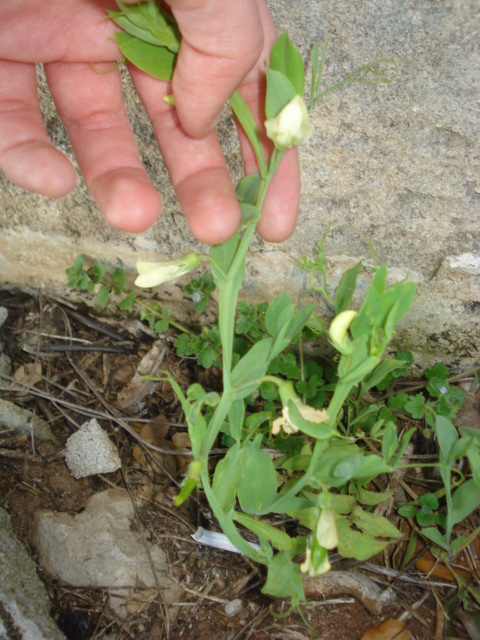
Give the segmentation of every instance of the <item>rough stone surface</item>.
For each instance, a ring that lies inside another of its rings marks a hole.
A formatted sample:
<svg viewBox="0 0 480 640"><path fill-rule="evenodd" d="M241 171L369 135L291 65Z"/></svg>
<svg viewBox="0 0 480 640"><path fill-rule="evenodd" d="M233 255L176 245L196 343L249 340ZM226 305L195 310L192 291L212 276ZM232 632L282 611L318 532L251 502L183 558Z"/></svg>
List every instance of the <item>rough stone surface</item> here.
<svg viewBox="0 0 480 640"><path fill-rule="evenodd" d="M145 547L146 543L162 589L162 595L167 603L179 600L181 589L168 575L168 568L165 554L160 547L142 540L142 534L132 530L134 511L130 498L124 491L108 490L91 496L82 512L73 517L67 513L49 512L36 512L34 524L34 543L40 556L40 563L48 574L64 583L76 586L115 587L126 596L136 588L155 587L156 583ZM126 615L124 598L111 598L111 605L119 615Z"/></svg>
<svg viewBox="0 0 480 640"><path fill-rule="evenodd" d="M15 536L11 527L10 519L6 511L0 508L0 639L5 640L62 640L64 636L49 616L50 602L45 587L37 575L35 565L25 549Z"/></svg>
<svg viewBox="0 0 480 640"><path fill-rule="evenodd" d="M111 441L98 423L96 419L92 419L81 426L78 431L70 436L66 443L66 448L65 457L66 463L73 477L77 479L101 473L111 473L121 468L121 461L114 443Z"/></svg>
<svg viewBox="0 0 480 640"><path fill-rule="evenodd" d="M33 437L43 440L49 440L58 443L57 439L51 431L50 427L31 412L18 406L12 402L0 399L0 427L13 430L18 433L31 435L33 433Z"/></svg>
<svg viewBox="0 0 480 640"><path fill-rule="evenodd" d="M480 200L479 141L480 6L472 0L404 0L367 0L352 7L330 0L272 0L269 4L279 31L287 29L307 61L312 43L332 34L324 71L324 87L328 87L362 64L378 57L394 58L399 67L392 85L348 84L319 103L311 120L316 133L300 150L303 184L299 224L293 237L281 246L267 245L258 239L253 244L245 293L257 298L268 297L279 290L296 293L303 277L292 268L291 257L312 254L316 242L331 224L326 250L333 280L342 266L370 256L364 233L374 246L377 260L421 284L413 312L404 323L398 339L399 346L411 349L423 365L442 360L462 369L478 359L480 329L478 263L480 256ZM21 191L1 178L0 221L3 239L0 249L0 282L27 287L42 285L63 293L65 286L64 270L79 252L112 262L119 256L132 270L136 259L176 257L198 247L181 215L157 148L152 129L133 90L125 78L129 112L145 166L164 197L164 216L150 231L137 237L122 235L106 226L81 180L72 194L57 202ZM226 111L219 123L219 134L235 181L241 176L241 159L231 118ZM72 157L66 134L42 82L40 94L45 121L50 134L60 148ZM171 286L168 294L179 298L180 287Z"/></svg>

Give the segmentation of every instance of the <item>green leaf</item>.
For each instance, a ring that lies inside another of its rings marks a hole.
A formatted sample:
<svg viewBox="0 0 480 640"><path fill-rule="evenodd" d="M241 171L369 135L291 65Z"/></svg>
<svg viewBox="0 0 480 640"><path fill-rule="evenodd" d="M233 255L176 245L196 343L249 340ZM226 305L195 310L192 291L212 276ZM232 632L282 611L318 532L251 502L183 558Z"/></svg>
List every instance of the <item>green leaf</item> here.
<svg viewBox="0 0 480 640"><path fill-rule="evenodd" d="M243 385L254 381L265 375L268 363L268 359L272 345L272 339L268 338L256 343L250 350L237 364L233 370L231 376L231 383L233 387L239 387Z"/></svg>
<svg viewBox="0 0 480 640"><path fill-rule="evenodd" d="M232 404L229 410L228 415L230 431L230 435L236 440L240 440L242 435L242 431L244 423L245 413L245 402L242 400L235 400Z"/></svg>
<svg viewBox="0 0 480 640"><path fill-rule="evenodd" d="M267 168L264 157L263 150L258 129L252 114L239 92L236 90L230 99L230 105L235 115L246 134L254 150L260 174L264 178L267 174Z"/></svg>
<svg viewBox="0 0 480 640"><path fill-rule="evenodd" d="M234 508L238 488L241 482L244 471L244 466L245 450L240 447L239 443L237 443L229 449L225 457L217 463L213 479L212 488L219 504L223 511L229 511Z"/></svg>
<svg viewBox="0 0 480 640"><path fill-rule="evenodd" d="M427 493L421 496L420 496L419 500L420 504L426 507L432 511L436 511L439 507L439 503L438 498L435 493Z"/></svg>
<svg viewBox="0 0 480 640"><path fill-rule="evenodd" d="M303 586L303 580L300 571L300 566L292 561L287 553L283 552L279 552L268 562L268 568L267 579L262 589L262 593L275 597L282 598L291 598L293 605L305 600L305 596Z"/></svg>
<svg viewBox="0 0 480 640"><path fill-rule="evenodd" d="M166 81L171 80L176 59L176 54L165 47L156 46L143 41L127 33L119 32L114 35L118 45L124 57L133 64L143 71L156 78Z"/></svg>
<svg viewBox="0 0 480 640"><path fill-rule="evenodd" d="M240 204L246 203L252 205L256 204L261 184L261 178L259 173L252 173L240 180L236 189L236 195Z"/></svg>
<svg viewBox="0 0 480 640"><path fill-rule="evenodd" d="M398 447L397 429L395 423L389 422L386 426L383 434L382 443L382 454L387 462L391 460L395 453Z"/></svg>
<svg viewBox="0 0 480 640"><path fill-rule="evenodd" d="M404 408L413 418L418 420L423 418L425 411L425 399L423 395L418 394L410 398L405 404Z"/></svg>
<svg viewBox="0 0 480 640"><path fill-rule="evenodd" d="M301 377L301 373L297 363L297 359L294 353L286 353L278 356L273 360L271 362L268 369L269 374L275 375L280 374L289 379L293 379L297 380Z"/></svg>
<svg viewBox="0 0 480 640"><path fill-rule="evenodd" d="M311 304L303 307L296 311L288 326L288 335L291 341L293 342L305 325L306 325L315 309L315 305Z"/></svg>
<svg viewBox="0 0 480 640"><path fill-rule="evenodd" d="M244 472L242 480L238 490L238 497L242 510L250 514L254 514L266 508L272 503L276 496L277 488L277 477L275 467L267 451L261 449L262 436L260 435L252 442L248 442L244 448Z"/></svg>
<svg viewBox="0 0 480 640"><path fill-rule="evenodd" d="M106 266L101 263L97 262L93 265L92 270L95 275L93 279L93 280L96 284L102 282L106 273Z"/></svg>
<svg viewBox="0 0 480 640"><path fill-rule="evenodd" d="M240 227L243 228L250 224L256 224L260 220L261 216L261 212L256 206L245 203L241 203L241 220Z"/></svg>
<svg viewBox="0 0 480 640"><path fill-rule="evenodd" d="M296 546L296 541L283 531L251 516L243 513L236 512L232 515L234 520L258 536L270 541L275 548L285 551L294 551Z"/></svg>
<svg viewBox="0 0 480 640"><path fill-rule="evenodd" d="M423 535L440 547L448 551L448 545L447 545L444 537L437 528L431 527L422 529L422 535Z"/></svg>
<svg viewBox="0 0 480 640"><path fill-rule="evenodd" d="M381 540L368 533L353 529L348 519L340 517L336 522L339 539L338 551L341 556L347 558L354 558L360 561L364 561L381 552L390 542L390 540Z"/></svg>
<svg viewBox="0 0 480 640"><path fill-rule="evenodd" d="M438 514L437 515L429 513L424 513L423 511L419 511L416 515L417 522L419 526L423 527L427 527L436 524L441 524L442 516Z"/></svg>
<svg viewBox="0 0 480 640"><path fill-rule="evenodd" d="M83 269L85 262L85 258L83 254L79 254L76 258L74 262L73 267L77 272L81 272Z"/></svg>
<svg viewBox="0 0 480 640"><path fill-rule="evenodd" d="M270 68L281 73L289 79L293 86L297 94L303 97L305 89L305 75L302 57L299 51L291 42L287 31L285 31L276 41L272 47L270 53Z"/></svg>
<svg viewBox="0 0 480 640"><path fill-rule="evenodd" d="M336 305L335 312L337 314L349 308L354 291L355 291L357 278L361 271L364 263L360 261L353 267L347 270L343 275L336 291L335 299Z"/></svg>
<svg viewBox="0 0 480 640"><path fill-rule="evenodd" d="M173 52L179 51L181 36L175 21L170 15L166 12L153 0L149 0L148 4L142 2L132 5L128 5L117 0L117 4L122 11L107 11L107 13L114 22L128 33L140 39L153 45L168 47Z"/></svg>
<svg viewBox="0 0 480 640"><path fill-rule="evenodd" d="M121 310L131 310L133 307L135 303L136 299L136 293L134 289L132 289L127 297L122 300L118 303L118 308Z"/></svg>
<svg viewBox="0 0 480 640"><path fill-rule="evenodd" d="M358 489L358 501L362 504L368 506L375 506L390 499L393 493L390 492L370 491L360 487Z"/></svg>
<svg viewBox="0 0 480 640"><path fill-rule="evenodd" d="M434 366L426 370L425 370L424 374L427 379L437 378L441 378L447 381L449 376L447 366L443 363L439 363Z"/></svg>
<svg viewBox="0 0 480 640"><path fill-rule="evenodd" d="M435 418L435 430L441 454L440 461L444 462L449 459L449 455L454 445L458 439L458 432L450 420L442 416L436 415Z"/></svg>
<svg viewBox="0 0 480 640"><path fill-rule="evenodd" d="M309 436L319 440L325 440L337 435L338 435L336 429L332 428L328 421L321 423L317 423L308 421L303 418L295 403L291 399L288 404L289 413L292 421L299 430Z"/></svg>
<svg viewBox="0 0 480 640"><path fill-rule="evenodd" d="M228 241L221 244L212 246L210 253L211 261L211 268L215 283L219 286L223 281L227 275L235 257L240 241L240 236L236 232Z"/></svg>
<svg viewBox="0 0 480 640"><path fill-rule="evenodd" d="M357 528L377 537L390 538L397 539L401 537L400 531L385 517L372 513L367 512L359 507L355 507L353 514L353 522Z"/></svg>
<svg viewBox="0 0 480 640"><path fill-rule="evenodd" d="M269 305L265 315L265 324L268 334L274 338L278 335L293 316L295 309L294 305L290 297L286 294L280 294L273 298Z"/></svg>
<svg viewBox="0 0 480 640"><path fill-rule="evenodd" d="M267 119L273 118L295 97L296 93L294 86L288 78L281 72L271 69L267 69L266 73L267 77L267 87L265 107L265 111Z"/></svg>
<svg viewBox="0 0 480 640"><path fill-rule="evenodd" d="M406 361L395 359L385 359L374 369L370 375L365 378L361 385L360 390L361 395L370 389L379 385L393 371L404 368L408 361Z"/></svg>
<svg viewBox="0 0 480 640"><path fill-rule="evenodd" d="M398 509L398 514L402 516L403 517L410 517L410 518L415 516L417 512L417 509L415 505L408 503L410 504L405 504L400 506Z"/></svg>
<svg viewBox="0 0 480 640"><path fill-rule="evenodd" d="M114 290L117 295L122 293L124 291L126 282L126 274L125 269L119 267L115 269L112 275L112 281L114 288Z"/></svg>
<svg viewBox="0 0 480 640"><path fill-rule="evenodd" d="M460 486L456 490L452 497L452 503L453 507L452 514L452 520L453 524L457 524L461 522L471 514L480 504L480 488L478 487L473 479L469 479Z"/></svg>
<svg viewBox="0 0 480 640"><path fill-rule="evenodd" d="M102 309L105 308L108 302L109 298L109 293L108 288L104 285L103 284L97 295L97 302L98 304Z"/></svg>

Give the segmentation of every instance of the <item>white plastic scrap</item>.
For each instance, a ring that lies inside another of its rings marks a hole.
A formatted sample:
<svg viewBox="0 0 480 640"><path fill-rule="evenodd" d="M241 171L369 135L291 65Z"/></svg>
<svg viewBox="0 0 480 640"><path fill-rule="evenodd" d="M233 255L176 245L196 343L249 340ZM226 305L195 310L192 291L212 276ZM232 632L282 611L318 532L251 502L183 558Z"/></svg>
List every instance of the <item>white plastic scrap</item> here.
<svg viewBox="0 0 480 640"><path fill-rule="evenodd" d="M233 545L225 534L206 530L199 526L195 533L190 535L192 538L203 545L235 553L242 553L237 547ZM256 550L260 550L260 545L250 542L247 543Z"/></svg>

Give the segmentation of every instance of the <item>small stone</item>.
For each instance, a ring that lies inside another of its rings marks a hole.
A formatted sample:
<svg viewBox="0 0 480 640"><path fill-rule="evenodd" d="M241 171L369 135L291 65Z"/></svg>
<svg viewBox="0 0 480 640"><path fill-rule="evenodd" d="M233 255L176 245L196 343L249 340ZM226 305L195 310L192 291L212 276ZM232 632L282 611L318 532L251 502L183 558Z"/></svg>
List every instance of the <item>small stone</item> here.
<svg viewBox="0 0 480 640"><path fill-rule="evenodd" d="M66 445L66 463L73 477L77 479L101 473L111 473L121 468L121 462L116 448L98 423L96 419L92 419L82 425L78 431L68 438Z"/></svg>
<svg viewBox="0 0 480 640"><path fill-rule="evenodd" d="M84 510L76 515L49 511L36 512L34 518L33 537L42 567L50 576L65 584L76 586L109 587L118 595L110 597L110 606L121 617L127 616L126 603L131 597L132 592L141 590L148 599L150 592L146 590L162 588L162 597L169 603L176 602L181 598L182 590L169 575L166 554L160 546L145 541L141 533L132 529L135 513L131 500L126 492L119 490L107 490L91 497L84 506ZM146 543L148 547L148 554L145 548Z"/></svg>
<svg viewBox="0 0 480 640"><path fill-rule="evenodd" d="M9 401L0 399L0 427L13 430L18 433L30 435L41 440L49 440L57 444L59 443L48 425L41 420L29 410L24 409Z"/></svg>
<svg viewBox="0 0 480 640"><path fill-rule="evenodd" d="M225 613L228 617L232 618L236 616L241 612L242 608L242 601L238 598L237 598L225 605Z"/></svg>

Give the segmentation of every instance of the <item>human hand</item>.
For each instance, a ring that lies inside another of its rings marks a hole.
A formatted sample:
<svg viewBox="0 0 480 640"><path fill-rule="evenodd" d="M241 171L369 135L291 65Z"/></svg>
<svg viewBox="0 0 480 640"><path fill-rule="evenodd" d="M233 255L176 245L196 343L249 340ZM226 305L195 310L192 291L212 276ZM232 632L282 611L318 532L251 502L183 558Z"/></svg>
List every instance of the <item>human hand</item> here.
<svg viewBox="0 0 480 640"><path fill-rule="evenodd" d="M104 19L106 10L116 5L108 0L53 0L47 4L33 0L11 0L2 10L0 29L0 168L10 180L19 186L51 197L62 197L72 190L76 181L75 171L68 159L51 144L44 128L36 93L35 62L43 62L47 79L60 117L65 125L82 174L99 207L110 225L128 232L139 232L149 227L161 211L161 199L146 175L126 113L118 70L101 76L93 72L90 63L100 66L122 57L112 37L117 28L112 21ZM214 125L217 115L237 86L263 131L264 61L277 34L263 0L174 0L171 9L179 24L183 38L172 83L158 81L129 65L131 77L153 125L162 154L183 211L194 235L204 242L219 243L231 236L239 225L240 211ZM270 188L257 231L268 241L283 241L294 230L298 209L299 187L298 155L294 149L287 152ZM255 157L245 137L241 132L241 145L246 174L257 170ZM161 99L173 91L177 108L168 105Z"/></svg>

